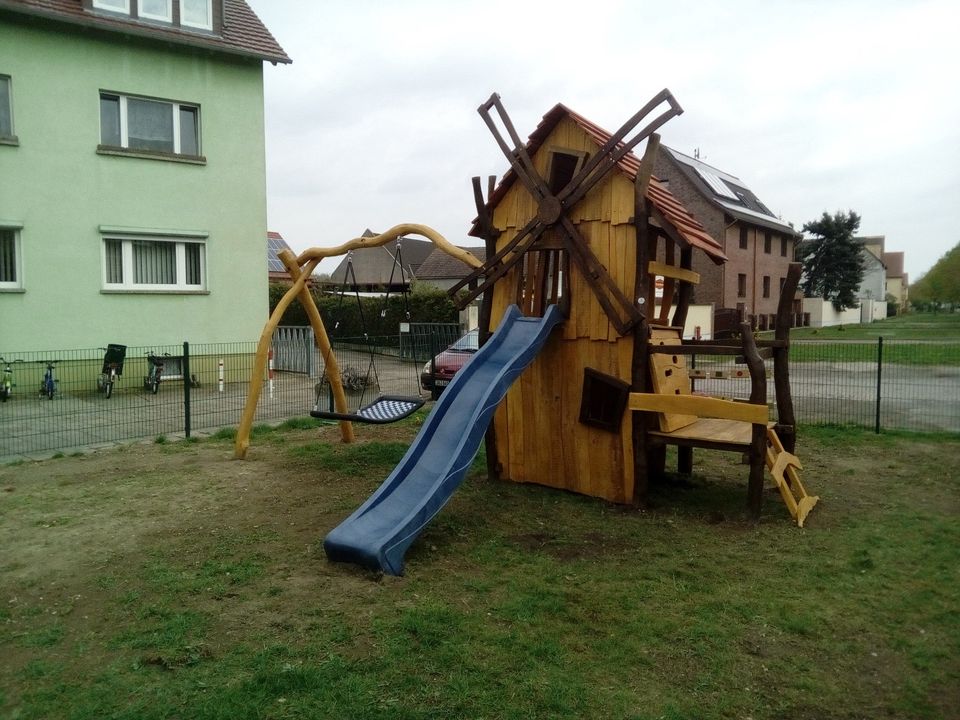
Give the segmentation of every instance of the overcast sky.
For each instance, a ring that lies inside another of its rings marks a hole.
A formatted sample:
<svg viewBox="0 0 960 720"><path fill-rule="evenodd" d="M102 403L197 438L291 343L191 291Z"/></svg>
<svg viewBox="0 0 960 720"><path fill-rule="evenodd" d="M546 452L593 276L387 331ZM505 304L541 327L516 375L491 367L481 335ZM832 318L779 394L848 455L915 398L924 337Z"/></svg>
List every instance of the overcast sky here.
<svg viewBox="0 0 960 720"><path fill-rule="evenodd" d="M669 88L686 112L661 128L662 143L691 155L697 147L702 160L740 178L772 211L798 228L826 212L853 209L862 216L860 234L885 235L887 251L905 250L905 267L913 281L960 240L960 47L960 6L954 1L817 0L784 2L735 0L720 2L591 0L584 2L405 0L401 2L248 0L293 60L293 65L265 66L268 221L296 250L342 243L369 228L379 231L404 221L431 225L456 244L480 244L465 234L475 213L470 177L503 174L508 165L475 109L498 91L520 135L526 138L546 111L560 101L612 132L662 88Z"/></svg>

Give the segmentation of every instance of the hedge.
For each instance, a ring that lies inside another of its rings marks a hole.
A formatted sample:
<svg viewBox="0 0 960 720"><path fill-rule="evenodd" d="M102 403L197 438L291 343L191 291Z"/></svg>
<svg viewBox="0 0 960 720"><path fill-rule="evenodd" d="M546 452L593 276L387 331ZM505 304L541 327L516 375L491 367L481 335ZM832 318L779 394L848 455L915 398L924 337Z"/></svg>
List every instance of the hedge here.
<svg viewBox="0 0 960 720"><path fill-rule="evenodd" d="M402 294L391 294L386 303L386 314L381 318L385 300L381 297L360 297L359 302L354 294L346 293L341 298L338 292L313 289L311 293L318 307L329 334L333 337L363 337L365 323L367 335L373 336L397 334L400 322L429 323L458 323L459 315L453 302L444 290L416 286L414 292L408 294L406 308ZM283 315L279 325L290 326L305 326L310 324L303 307L295 300ZM271 313L290 286L280 283L271 283L269 287L269 301ZM408 308L410 317L405 316ZM361 308L364 323L361 322Z"/></svg>

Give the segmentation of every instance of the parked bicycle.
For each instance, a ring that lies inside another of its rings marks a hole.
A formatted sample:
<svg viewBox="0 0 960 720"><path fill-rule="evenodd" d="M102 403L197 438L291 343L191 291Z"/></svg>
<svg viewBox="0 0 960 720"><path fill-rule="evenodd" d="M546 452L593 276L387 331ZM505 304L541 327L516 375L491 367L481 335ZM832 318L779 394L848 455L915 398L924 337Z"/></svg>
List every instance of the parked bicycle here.
<svg viewBox="0 0 960 720"><path fill-rule="evenodd" d="M39 388L39 394L41 398L44 397L52 401L57 391L59 381L55 376L55 364L61 362L58 360L46 361L46 370Z"/></svg>
<svg viewBox="0 0 960 720"><path fill-rule="evenodd" d="M105 354L100 375L97 380L98 389L103 392L106 398L111 398L114 385L117 380L122 374L126 351L126 346L117 344L108 344L107 348L99 348L105 350Z"/></svg>
<svg viewBox="0 0 960 720"><path fill-rule="evenodd" d="M165 365L165 361L164 357L169 357L169 353L164 353L165 356L159 356L149 350L147 357L150 367L147 375L144 379L144 387L152 392L152 394L157 394L162 377Z"/></svg>
<svg viewBox="0 0 960 720"><path fill-rule="evenodd" d="M0 356L0 361L4 366L2 378L0 381L0 400L5 403L13 394L13 389L16 385L14 381L14 374L11 364L23 362L22 360L18 359L11 362Z"/></svg>

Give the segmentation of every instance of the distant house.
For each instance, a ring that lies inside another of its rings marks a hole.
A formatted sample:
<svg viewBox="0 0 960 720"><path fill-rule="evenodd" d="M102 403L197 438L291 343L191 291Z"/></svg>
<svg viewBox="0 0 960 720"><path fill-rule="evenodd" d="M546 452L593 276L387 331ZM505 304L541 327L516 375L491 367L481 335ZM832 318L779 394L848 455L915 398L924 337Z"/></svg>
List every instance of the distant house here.
<svg viewBox="0 0 960 720"><path fill-rule="evenodd" d="M856 294L857 300L872 300L883 301L886 293L886 268L879 258L865 248L861 253L863 264L863 278Z"/></svg>
<svg viewBox="0 0 960 720"><path fill-rule="evenodd" d="M389 243L380 247L355 250L343 258L330 277L330 283L347 290L365 292L400 291L409 288L413 280L417 278L419 269L436 247L431 241L408 238L400 238L398 243ZM372 237L377 234L368 229L360 237Z"/></svg>
<svg viewBox="0 0 960 720"><path fill-rule="evenodd" d="M701 282L694 292L695 303L714 303L717 308L735 308L743 318L753 316L757 325L765 330L771 315L776 313L780 288L785 280L789 263L793 261L795 245L802 235L781 220L737 177L668 147L662 145L653 172L702 224L709 235L719 240L727 257L727 263L718 266L703 255L695 255L694 269L701 274Z"/></svg>
<svg viewBox="0 0 960 720"><path fill-rule="evenodd" d="M864 250L880 261L885 269L885 279L883 293L880 298L891 296L888 302L892 305L891 314L906 309L909 301L909 287L908 276L904 271L904 252L885 252L885 235L876 236L864 236L855 238L864 246Z"/></svg>
<svg viewBox="0 0 960 720"><path fill-rule="evenodd" d="M896 305L895 311L899 313L907 309L909 304L909 282L908 275L904 270L904 252L884 252L883 261L886 266L886 291L888 296L892 296L895 300L890 303Z"/></svg>
<svg viewBox="0 0 960 720"><path fill-rule="evenodd" d="M440 249L434 249L419 268L416 274L416 281L431 285L440 289L447 290L469 274L473 270L465 264ZM463 247L484 263L486 258L486 251L484 247L471 247Z"/></svg>
<svg viewBox="0 0 960 720"><path fill-rule="evenodd" d="M263 242L266 232L263 97L263 62L289 63L284 51L244 0L0 0L0 258L0 315L3 319L3 350L84 349L113 343L153 346L183 342L215 343L257 339L268 312Z"/></svg>

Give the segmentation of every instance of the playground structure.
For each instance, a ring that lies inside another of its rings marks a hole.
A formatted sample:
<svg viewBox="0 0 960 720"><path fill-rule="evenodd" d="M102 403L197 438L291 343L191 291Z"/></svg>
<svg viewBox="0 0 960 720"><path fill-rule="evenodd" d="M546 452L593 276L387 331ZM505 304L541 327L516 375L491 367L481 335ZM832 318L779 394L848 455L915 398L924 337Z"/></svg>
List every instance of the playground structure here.
<svg viewBox="0 0 960 720"><path fill-rule="evenodd" d="M480 351L463 367L436 405L402 461L370 499L328 535L324 545L329 557L400 574L406 549L457 488L485 435L488 473L492 478L557 487L619 503L645 503L650 479L664 471L666 444L678 445L679 471L691 472L693 447L734 451L749 457L748 507L753 517L760 516L765 466L769 468L794 519L800 526L818 498L808 497L799 479L788 365L790 304L799 279L799 265L793 265L782 288L775 339L755 342L750 326L742 325L739 340L683 340L682 331L698 274L692 270L693 251L705 252L718 265L726 260L722 248L651 172L660 139L655 130L683 110L665 89L612 135L561 104L549 111L525 144L519 137L496 94L478 109L511 166L498 186L491 177L485 200L479 177L472 180L478 215L470 232L487 243L484 264L424 226L403 225L374 238L357 239L331 250L309 250L298 258L281 257L294 283L275 310L261 338L247 405L235 443L238 458L245 454L270 338L280 316L295 296L306 306L323 358L333 360L323 323L303 284L320 258L390 241L401 232L418 232L475 269L450 291L462 306L481 295ZM691 354L743 356L749 371L751 390L748 403L695 395L684 357ZM768 422L765 358L773 358L778 422ZM338 412L345 405L335 366L328 371ZM341 421L342 440L353 441L352 424ZM659 311L656 307L655 278L663 278ZM642 160L630 151L646 140Z"/></svg>

